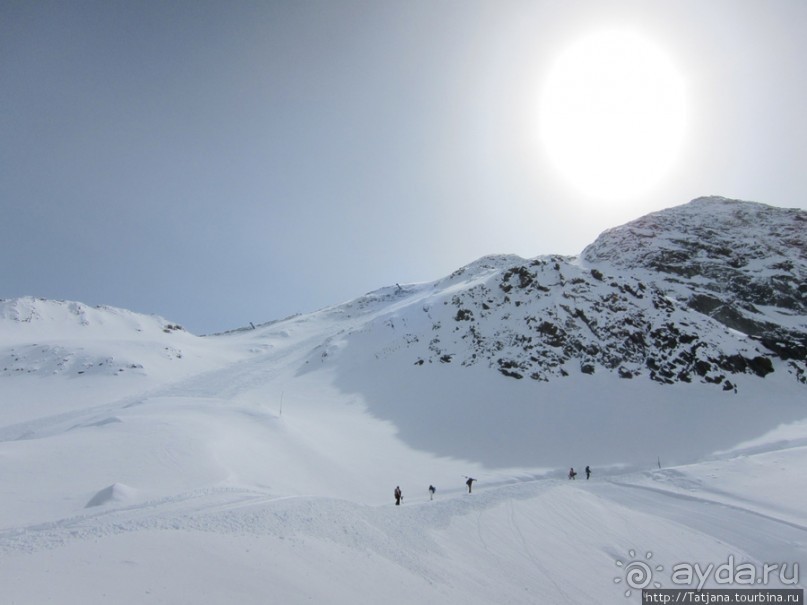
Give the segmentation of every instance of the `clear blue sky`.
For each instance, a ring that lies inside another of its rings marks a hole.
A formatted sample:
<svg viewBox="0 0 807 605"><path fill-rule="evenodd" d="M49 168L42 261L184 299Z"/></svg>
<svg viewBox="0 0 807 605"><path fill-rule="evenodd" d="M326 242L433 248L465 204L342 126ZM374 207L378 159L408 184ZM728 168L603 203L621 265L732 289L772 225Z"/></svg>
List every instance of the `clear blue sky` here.
<svg viewBox="0 0 807 605"><path fill-rule="evenodd" d="M649 212L711 193L786 207L807 207L807 35L807 3L800 0L697 0L616 2L540 0L204 2L165 2L0 0L0 297L36 296L111 305L164 316L199 334L220 331L342 302L387 284L434 280L487 253L577 254L603 230ZM613 202L583 194L557 173L540 147L536 124L541 88L557 55L578 37L602 27L631 28L667 51L687 84L688 124L679 158L663 179L639 197Z"/></svg>

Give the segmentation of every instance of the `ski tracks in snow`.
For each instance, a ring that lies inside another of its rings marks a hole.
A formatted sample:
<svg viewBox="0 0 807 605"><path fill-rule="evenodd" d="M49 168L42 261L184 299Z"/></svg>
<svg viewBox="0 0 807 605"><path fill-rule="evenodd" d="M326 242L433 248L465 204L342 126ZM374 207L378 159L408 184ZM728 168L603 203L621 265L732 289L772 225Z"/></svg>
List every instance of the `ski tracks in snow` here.
<svg viewBox="0 0 807 605"><path fill-rule="evenodd" d="M628 477L622 479L613 478L607 481L594 483L586 487L597 495L628 508L668 520L694 531L709 536L726 545L728 550L737 549L744 551L760 562L783 562L798 563L800 568L807 569L807 525L785 519L736 498L727 501L718 490L713 494L707 489L691 490L686 493L651 484L636 483Z"/></svg>

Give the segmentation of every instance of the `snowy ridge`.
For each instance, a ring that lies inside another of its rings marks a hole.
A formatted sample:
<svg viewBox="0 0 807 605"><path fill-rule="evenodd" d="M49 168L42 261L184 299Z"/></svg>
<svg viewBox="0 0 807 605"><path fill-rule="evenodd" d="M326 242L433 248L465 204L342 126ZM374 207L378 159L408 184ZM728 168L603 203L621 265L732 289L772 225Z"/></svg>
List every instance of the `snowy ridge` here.
<svg viewBox="0 0 807 605"><path fill-rule="evenodd" d="M182 330L180 326L170 323L158 316L145 316L123 309L105 306L91 307L79 302L69 301L57 301L27 297L13 300L0 300L0 319L4 333L16 332L29 337L47 333L55 328L62 334L68 331L74 334L87 336L87 332L92 332L96 337L118 335L122 333L131 333Z"/></svg>
<svg viewBox="0 0 807 605"><path fill-rule="evenodd" d="M783 209L752 202L733 200L720 197L707 197L694 200L684 205L652 213L624 225L607 230L583 251L582 258L589 263L607 262L615 266L630 268L649 268L663 273L691 277L699 270L701 278L721 280L721 287L730 285L724 265L748 276L775 277L781 284L779 291L761 292L770 296L769 302L779 302L781 306L795 305L803 310L804 298L793 294L805 280L804 265L807 260L806 212L798 209Z"/></svg>

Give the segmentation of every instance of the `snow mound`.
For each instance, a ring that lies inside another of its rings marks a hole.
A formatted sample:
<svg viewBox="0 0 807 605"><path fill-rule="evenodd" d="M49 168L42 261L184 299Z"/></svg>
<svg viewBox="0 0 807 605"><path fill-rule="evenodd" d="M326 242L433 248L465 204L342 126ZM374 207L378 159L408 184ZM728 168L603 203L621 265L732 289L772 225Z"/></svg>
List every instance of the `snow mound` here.
<svg viewBox="0 0 807 605"><path fill-rule="evenodd" d="M137 494L137 490L122 483L113 483L95 494L84 507L89 508L100 506L114 502L130 502Z"/></svg>

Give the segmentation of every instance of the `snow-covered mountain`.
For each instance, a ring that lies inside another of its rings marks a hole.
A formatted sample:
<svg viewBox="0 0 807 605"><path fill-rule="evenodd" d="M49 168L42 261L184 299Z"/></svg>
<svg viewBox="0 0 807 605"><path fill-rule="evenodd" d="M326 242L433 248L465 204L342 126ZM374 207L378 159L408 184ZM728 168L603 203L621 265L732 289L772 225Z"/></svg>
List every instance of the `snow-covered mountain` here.
<svg viewBox="0 0 807 605"><path fill-rule="evenodd" d="M787 210L754 203L714 197L697 199L686 205L651 214L602 234L582 255L586 263L644 275L692 309L715 319L727 327L759 341L764 347L789 363L790 369L804 382L807 345L804 317L807 312L807 213L798 209Z"/></svg>
<svg viewBox="0 0 807 605"><path fill-rule="evenodd" d="M199 338L165 319L113 308L29 298L0 302L0 600L12 603L267 603L459 603L635 603L641 590L626 571L631 564L653 560L653 583L672 588L671 566L686 561L716 566L735 559L761 570L766 562L790 565L764 585L792 587L793 564L807 564L807 519L802 509L806 490L797 478L807 460L805 212L707 197L604 232L579 258L487 256L433 283L391 285L344 304L230 333ZM565 479L571 465L595 469L591 481ZM391 504L396 484L404 490L403 507ZM478 480L467 494L466 475ZM437 485L435 501L425 490Z"/></svg>
<svg viewBox="0 0 807 605"><path fill-rule="evenodd" d="M701 381L721 385L726 390L735 389L731 375L746 373L764 377L777 367L804 382L807 346L807 213L797 210L783 210L757 204L704 197L681 207L653 214L603 234L576 259L552 256L526 260L513 257L485 257L432 287L437 294L419 306L429 321L418 321L413 312L405 315L405 325L419 326L402 337L409 348L417 351L416 363L431 362L490 365L509 377L542 380L582 372L611 371L626 379L644 376L663 383Z"/></svg>

